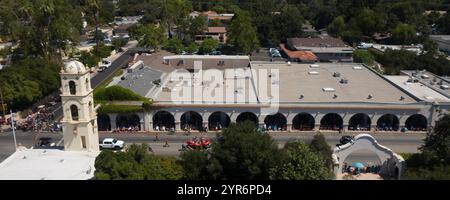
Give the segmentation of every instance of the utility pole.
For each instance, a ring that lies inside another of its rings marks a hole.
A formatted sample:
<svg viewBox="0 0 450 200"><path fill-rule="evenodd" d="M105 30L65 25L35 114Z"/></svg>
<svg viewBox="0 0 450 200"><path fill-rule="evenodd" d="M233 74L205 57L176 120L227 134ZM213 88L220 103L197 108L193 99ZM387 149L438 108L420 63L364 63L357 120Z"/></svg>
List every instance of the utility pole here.
<svg viewBox="0 0 450 200"><path fill-rule="evenodd" d="M16 152L17 150L17 144L15 132L15 123L14 121L15 115L16 114L11 111L13 110L10 110L11 116L11 124L13 135L15 147Z"/></svg>
<svg viewBox="0 0 450 200"><path fill-rule="evenodd" d="M5 108L4 101L3 97L2 88L0 84L0 100L2 112L2 118L6 123ZM0 132L4 131L2 129L2 124L0 124Z"/></svg>

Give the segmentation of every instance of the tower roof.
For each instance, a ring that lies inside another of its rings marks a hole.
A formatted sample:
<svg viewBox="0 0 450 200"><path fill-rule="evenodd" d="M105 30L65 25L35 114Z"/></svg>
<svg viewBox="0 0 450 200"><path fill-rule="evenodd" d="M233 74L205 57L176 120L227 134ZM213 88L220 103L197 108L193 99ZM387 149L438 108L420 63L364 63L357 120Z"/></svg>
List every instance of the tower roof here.
<svg viewBox="0 0 450 200"><path fill-rule="evenodd" d="M71 74L82 74L87 72L87 70L86 68L81 62L77 61L69 61L71 62L67 62L63 68L62 73Z"/></svg>

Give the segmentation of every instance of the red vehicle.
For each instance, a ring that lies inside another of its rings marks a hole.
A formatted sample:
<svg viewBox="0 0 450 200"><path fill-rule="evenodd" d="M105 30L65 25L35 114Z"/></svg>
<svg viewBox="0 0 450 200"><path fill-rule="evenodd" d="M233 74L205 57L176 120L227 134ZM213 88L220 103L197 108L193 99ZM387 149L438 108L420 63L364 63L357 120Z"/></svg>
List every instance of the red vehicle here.
<svg viewBox="0 0 450 200"><path fill-rule="evenodd" d="M210 148L211 146L211 139L202 137L203 138L197 139L199 138L194 138L187 141L186 144L183 144L182 149L188 149L195 150L193 149L201 150L205 150Z"/></svg>

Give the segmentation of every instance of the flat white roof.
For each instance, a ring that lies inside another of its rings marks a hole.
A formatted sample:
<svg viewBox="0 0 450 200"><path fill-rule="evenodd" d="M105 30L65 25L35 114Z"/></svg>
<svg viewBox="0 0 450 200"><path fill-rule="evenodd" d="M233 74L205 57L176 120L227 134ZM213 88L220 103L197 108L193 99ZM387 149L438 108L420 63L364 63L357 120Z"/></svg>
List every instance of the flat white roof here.
<svg viewBox="0 0 450 200"><path fill-rule="evenodd" d="M395 84L404 89L421 100L429 102L450 102L450 99L432 89L427 86L426 86L419 82L414 83L412 82L407 82L410 77L408 76L384 76L388 79Z"/></svg>
<svg viewBox="0 0 450 200"><path fill-rule="evenodd" d="M163 57L164 60L177 59L250 59L249 56L239 56L235 55L231 56L227 55L175 55L173 56L167 56Z"/></svg>
<svg viewBox="0 0 450 200"><path fill-rule="evenodd" d="M0 164L0 180L87 180L93 178L95 169L95 159L98 153L92 152L84 152L66 151L55 149L23 149L14 153Z"/></svg>

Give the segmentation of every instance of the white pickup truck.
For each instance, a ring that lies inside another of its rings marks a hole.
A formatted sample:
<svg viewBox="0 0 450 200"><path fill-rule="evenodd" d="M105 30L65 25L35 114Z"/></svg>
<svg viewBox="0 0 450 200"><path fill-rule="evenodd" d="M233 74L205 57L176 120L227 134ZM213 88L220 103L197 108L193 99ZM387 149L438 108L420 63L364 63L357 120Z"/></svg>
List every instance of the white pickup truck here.
<svg viewBox="0 0 450 200"><path fill-rule="evenodd" d="M112 149L119 150L124 148L125 146L125 142L121 140L119 140L112 138L105 138L100 144L100 149Z"/></svg>

